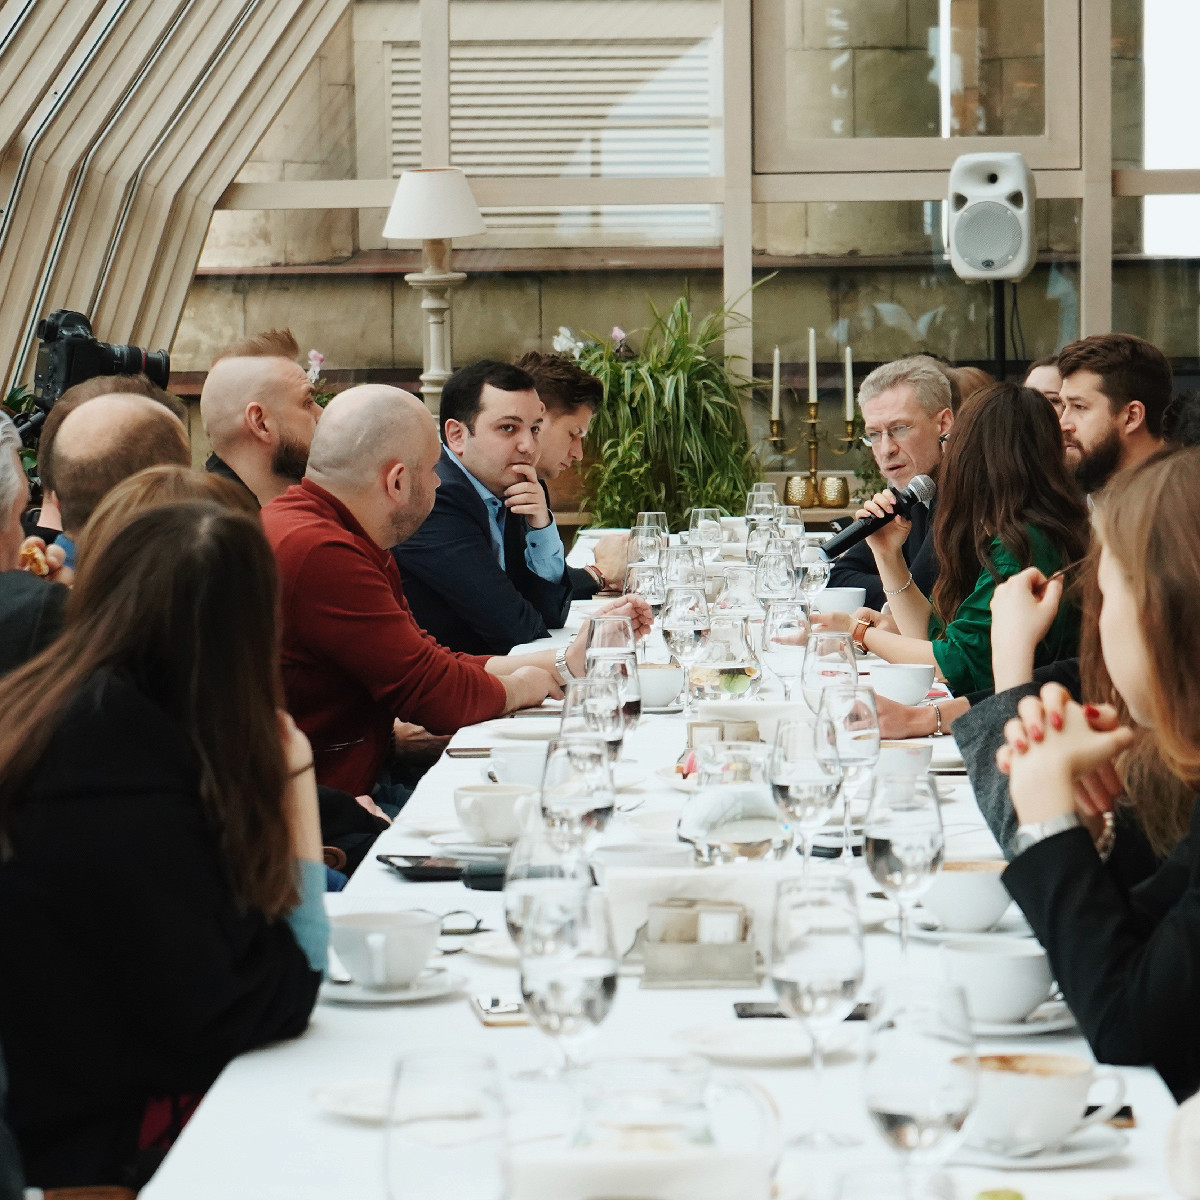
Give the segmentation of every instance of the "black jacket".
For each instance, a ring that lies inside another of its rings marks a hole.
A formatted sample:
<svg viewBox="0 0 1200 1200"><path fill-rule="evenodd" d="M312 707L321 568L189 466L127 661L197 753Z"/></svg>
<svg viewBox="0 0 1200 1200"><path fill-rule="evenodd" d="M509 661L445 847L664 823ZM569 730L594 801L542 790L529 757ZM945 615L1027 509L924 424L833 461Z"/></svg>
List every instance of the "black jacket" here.
<svg viewBox="0 0 1200 1200"><path fill-rule="evenodd" d="M406 597L417 623L443 645L456 651L479 654L506 654L513 646L548 636L550 629L562 627L570 607L572 585L566 570L558 580L544 581L525 564L526 521L522 515L507 512L504 527L505 569L500 568L492 544L488 508L459 465L450 460L450 452L444 448L436 470L441 481L432 512L413 538L391 550L401 574Z"/></svg>
<svg viewBox="0 0 1200 1200"><path fill-rule="evenodd" d="M9 1066L8 1118L21 1147L28 1182L40 1187L130 1183L142 1114L152 1098L201 1094L235 1055L305 1030L320 981L284 920L269 921L239 907L215 833L200 804L194 756L180 728L124 675L103 669L88 682L70 706L9 815L12 854L0 863L0 1036Z"/></svg>
<svg viewBox="0 0 1200 1200"><path fill-rule="evenodd" d="M936 496L929 506L917 505L912 514L912 527L902 549L903 556L913 576L915 585L928 599L938 575L938 565L933 549L932 526ZM832 565L829 582L830 587L862 587L866 590L865 605L877 611L881 610L886 600L873 554L864 540L852 547L837 558Z"/></svg>
<svg viewBox="0 0 1200 1200"><path fill-rule="evenodd" d="M61 584L50 583L25 571L14 570L0 573L0 676L12 670L45 648L61 631L63 606L69 590Z"/></svg>

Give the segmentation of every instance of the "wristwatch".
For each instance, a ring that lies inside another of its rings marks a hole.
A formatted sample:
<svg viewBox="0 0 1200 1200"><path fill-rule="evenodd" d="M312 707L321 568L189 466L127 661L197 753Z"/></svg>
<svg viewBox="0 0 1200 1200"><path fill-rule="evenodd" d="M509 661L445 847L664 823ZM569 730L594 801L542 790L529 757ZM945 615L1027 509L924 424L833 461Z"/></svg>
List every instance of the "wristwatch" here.
<svg viewBox="0 0 1200 1200"><path fill-rule="evenodd" d="M564 683L568 680L575 678L574 674L570 669L567 659L567 648L563 647L556 652L555 659L555 668L560 678Z"/></svg>
<svg viewBox="0 0 1200 1200"><path fill-rule="evenodd" d="M1068 829L1080 826L1081 822L1074 811L1058 815L1043 822L1024 824L1019 826L1014 836L1012 845L1015 857L1039 842Z"/></svg>
<svg viewBox="0 0 1200 1200"><path fill-rule="evenodd" d="M874 622L867 617L859 617L854 626L851 636L854 647L863 655L867 654L868 650L865 644L865 636L868 629L874 627Z"/></svg>

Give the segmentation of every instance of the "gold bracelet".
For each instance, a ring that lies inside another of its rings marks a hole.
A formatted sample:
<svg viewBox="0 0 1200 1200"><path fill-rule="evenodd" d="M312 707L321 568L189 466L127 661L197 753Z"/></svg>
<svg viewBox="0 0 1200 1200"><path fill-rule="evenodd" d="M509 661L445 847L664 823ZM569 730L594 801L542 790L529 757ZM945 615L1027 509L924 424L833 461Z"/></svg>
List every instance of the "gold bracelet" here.
<svg viewBox="0 0 1200 1200"><path fill-rule="evenodd" d="M883 589L884 595L889 598L896 596L904 592L913 584L914 580L913 575L910 573L908 580L901 588L894 590Z"/></svg>

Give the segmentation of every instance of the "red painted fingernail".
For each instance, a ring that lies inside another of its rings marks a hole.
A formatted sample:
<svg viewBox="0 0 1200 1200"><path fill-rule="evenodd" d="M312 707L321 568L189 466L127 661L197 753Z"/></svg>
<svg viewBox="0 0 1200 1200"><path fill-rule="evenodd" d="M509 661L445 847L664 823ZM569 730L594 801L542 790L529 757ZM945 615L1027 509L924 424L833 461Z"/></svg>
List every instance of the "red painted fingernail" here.
<svg viewBox="0 0 1200 1200"><path fill-rule="evenodd" d="M1031 739L1036 742L1040 742L1043 740L1044 734L1041 727L1036 725L1030 727L1029 731Z"/></svg>
<svg viewBox="0 0 1200 1200"><path fill-rule="evenodd" d="M1051 713L1049 718L1051 727L1056 730L1061 730L1063 727L1063 720L1061 714L1057 713Z"/></svg>
<svg viewBox="0 0 1200 1200"><path fill-rule="evenodd" d="M1020 752L1026 752L1029 748L1027 743L1022 740L1018 740L1015 744L1015 748Z"/></svg>
<svg viewBox="0 0 1200 1200"><path fill-rule="evenodd" d="M1084 707L1084 714L1089 720L1097 718L1100 716L1100 711L1095 705L1089 704Z"/></svg>

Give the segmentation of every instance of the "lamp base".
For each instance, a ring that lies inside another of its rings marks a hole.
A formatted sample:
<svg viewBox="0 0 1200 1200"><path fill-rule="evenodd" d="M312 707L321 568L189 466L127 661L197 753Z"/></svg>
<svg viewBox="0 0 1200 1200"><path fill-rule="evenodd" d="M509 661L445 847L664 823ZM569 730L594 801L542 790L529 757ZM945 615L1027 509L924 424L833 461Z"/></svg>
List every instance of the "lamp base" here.
<svg viewBox="0 0 1200 1200"><path fill-rule="evenodd" d="M425 243L425 268L420 272L407 274L403 277L408 285L422 292L421 307L424 314L428 333L420 391L427 406L435 415L439 410L442 387L452 372L449 328L446 317L451 305L450 291L466 279L466 274L447 270L449 242Z"/></svg>

